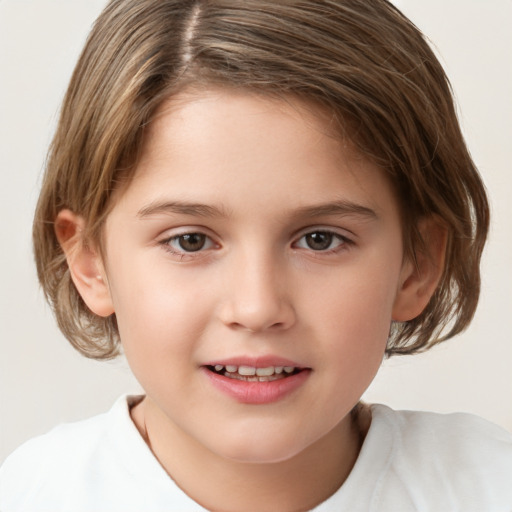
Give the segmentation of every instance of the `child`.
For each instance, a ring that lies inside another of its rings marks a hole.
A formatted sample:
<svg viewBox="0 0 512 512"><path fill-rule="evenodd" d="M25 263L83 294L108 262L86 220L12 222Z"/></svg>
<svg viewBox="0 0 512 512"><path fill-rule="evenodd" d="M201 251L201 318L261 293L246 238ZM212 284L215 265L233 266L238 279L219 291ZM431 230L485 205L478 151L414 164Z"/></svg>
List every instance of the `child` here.
<svg viewBox="0 0 512 512"><path fill-rule="evenodd" d="M479 289L479 263L488 228L488 207L483 185L461 137L447 78L419 31L385 0L196 0L112 0L96 22L71 81L51 150L34 224L34 242L39 278L63 332L79 352L96 359L114 358L122 348L146 395L121 397L109 413L75 424L61 426L19 448L0 469L0 510L5 511L306 511L503 511L512 509L512 438L506 432L471 415L398 412L381 405L364 406L359 401L385 356L423 351L465 329L475 312Z"/></svg>

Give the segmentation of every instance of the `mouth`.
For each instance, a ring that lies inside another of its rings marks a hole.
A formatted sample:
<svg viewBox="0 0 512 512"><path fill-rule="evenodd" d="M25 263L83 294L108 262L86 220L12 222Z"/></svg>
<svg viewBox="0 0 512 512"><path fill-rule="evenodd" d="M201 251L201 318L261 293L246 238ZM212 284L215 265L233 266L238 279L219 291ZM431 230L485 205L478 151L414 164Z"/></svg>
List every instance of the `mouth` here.
<svg viewBox="0 0 512 512"><path fill-rule="evenodd" d="M291 361L273 357L263 357L255 360L242 361L238 360L222 361L212 361L202 366L201 368L208 380L218 391L240 403L258 405L274 403L284 399L299 391L309 379L313 368L299 366Z"/></svg>
<svg viewBox="0 0 512 512"><path fill-rule="evenodd" d="M228 378L248 382L270 382L285 379L299 373L305 369L293 366L275 366L259 367L240 365L241 366L231 365L225 365L217 364L215 365L207 365L206 369L216 374Z"/></svg>

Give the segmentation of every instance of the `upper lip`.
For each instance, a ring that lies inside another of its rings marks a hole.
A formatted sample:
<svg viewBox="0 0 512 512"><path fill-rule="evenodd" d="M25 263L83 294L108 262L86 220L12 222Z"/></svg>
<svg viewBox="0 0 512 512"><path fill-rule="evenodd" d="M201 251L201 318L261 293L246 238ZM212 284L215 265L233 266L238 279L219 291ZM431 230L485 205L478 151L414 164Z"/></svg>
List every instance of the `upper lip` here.
<svg viewBox="0 0 512 512"><path fill-rule="evenodd" d="M308 367L290 359L271 355L264 356L238 356L227 358L212 359L201 366L214 366L218 365L227 366L229 365L234 366L245 366L257 368L280 367L293 367L301 369L307 368Z"/></svg>

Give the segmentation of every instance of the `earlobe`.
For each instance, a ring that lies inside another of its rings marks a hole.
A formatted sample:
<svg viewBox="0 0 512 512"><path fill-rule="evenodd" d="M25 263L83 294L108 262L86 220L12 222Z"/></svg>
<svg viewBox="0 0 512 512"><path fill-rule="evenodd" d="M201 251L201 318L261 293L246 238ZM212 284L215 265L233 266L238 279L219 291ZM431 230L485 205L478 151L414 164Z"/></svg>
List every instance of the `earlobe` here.
<svg viewBox="0 0 512 512"><path fill-rule="evenodd" d="M83 218L66 209L59 212L55 221L55 233L65 255L74 285L84 301L92 312L103 317L111 315L114 311L102 259L98 251L88 245L83 235L85 231L85 223Z"/></svg>
<svg viewBox="0 0 512 512"><path fill-rule="evenodd" d="M399 322L406 322L420 315L427 305L435 291L443 274L448 234L447 229L438 218L432 217L422 220L419 226L420 233L424 242L422 249L416 251L416 261L408 260L404 262L400 276L399 286L393 307L392 320Z"/></svg>

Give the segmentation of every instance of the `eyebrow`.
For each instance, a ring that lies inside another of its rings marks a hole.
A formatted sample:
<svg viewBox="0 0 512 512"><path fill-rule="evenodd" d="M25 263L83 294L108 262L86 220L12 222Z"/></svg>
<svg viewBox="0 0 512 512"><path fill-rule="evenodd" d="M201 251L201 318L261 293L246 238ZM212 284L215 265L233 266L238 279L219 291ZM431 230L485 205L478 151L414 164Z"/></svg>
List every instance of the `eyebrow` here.
<svg viewBox="0 0 512 512"><path fill-rule="evenodd" d="M331 202L323 204L299 208L297 214L307 217L336 216L347 216L352 215L364 217L375 220L378 219L377 213L372 209L366 206L346 200L338 200L340 201Z"/></svg>
<svg viewBox="0 0 512 512"><path fill-rule="evenodd" d="M160 214L177 214L204 217L227 217L228 213L221 207L199 203L186 202L182 201L163 201L159 202L153 202L139 210L137 216L141 219ZM294 212L295 216L312 218L326 216L359 216L374 220L378 219L377 213L372 209L366 206L346 200L340 200L311 206L302 207Z"/></svg>
<svg viewBox="0 0 512 512"><path fill-rule="evenodd" d="M140 209L136 215L140 218L144 218L160 214L176 214L206 217L226 217L227 213L221 208L215 206L198 203L185 202L181 201L164 201L160 202L154 202Z"/></svg>

